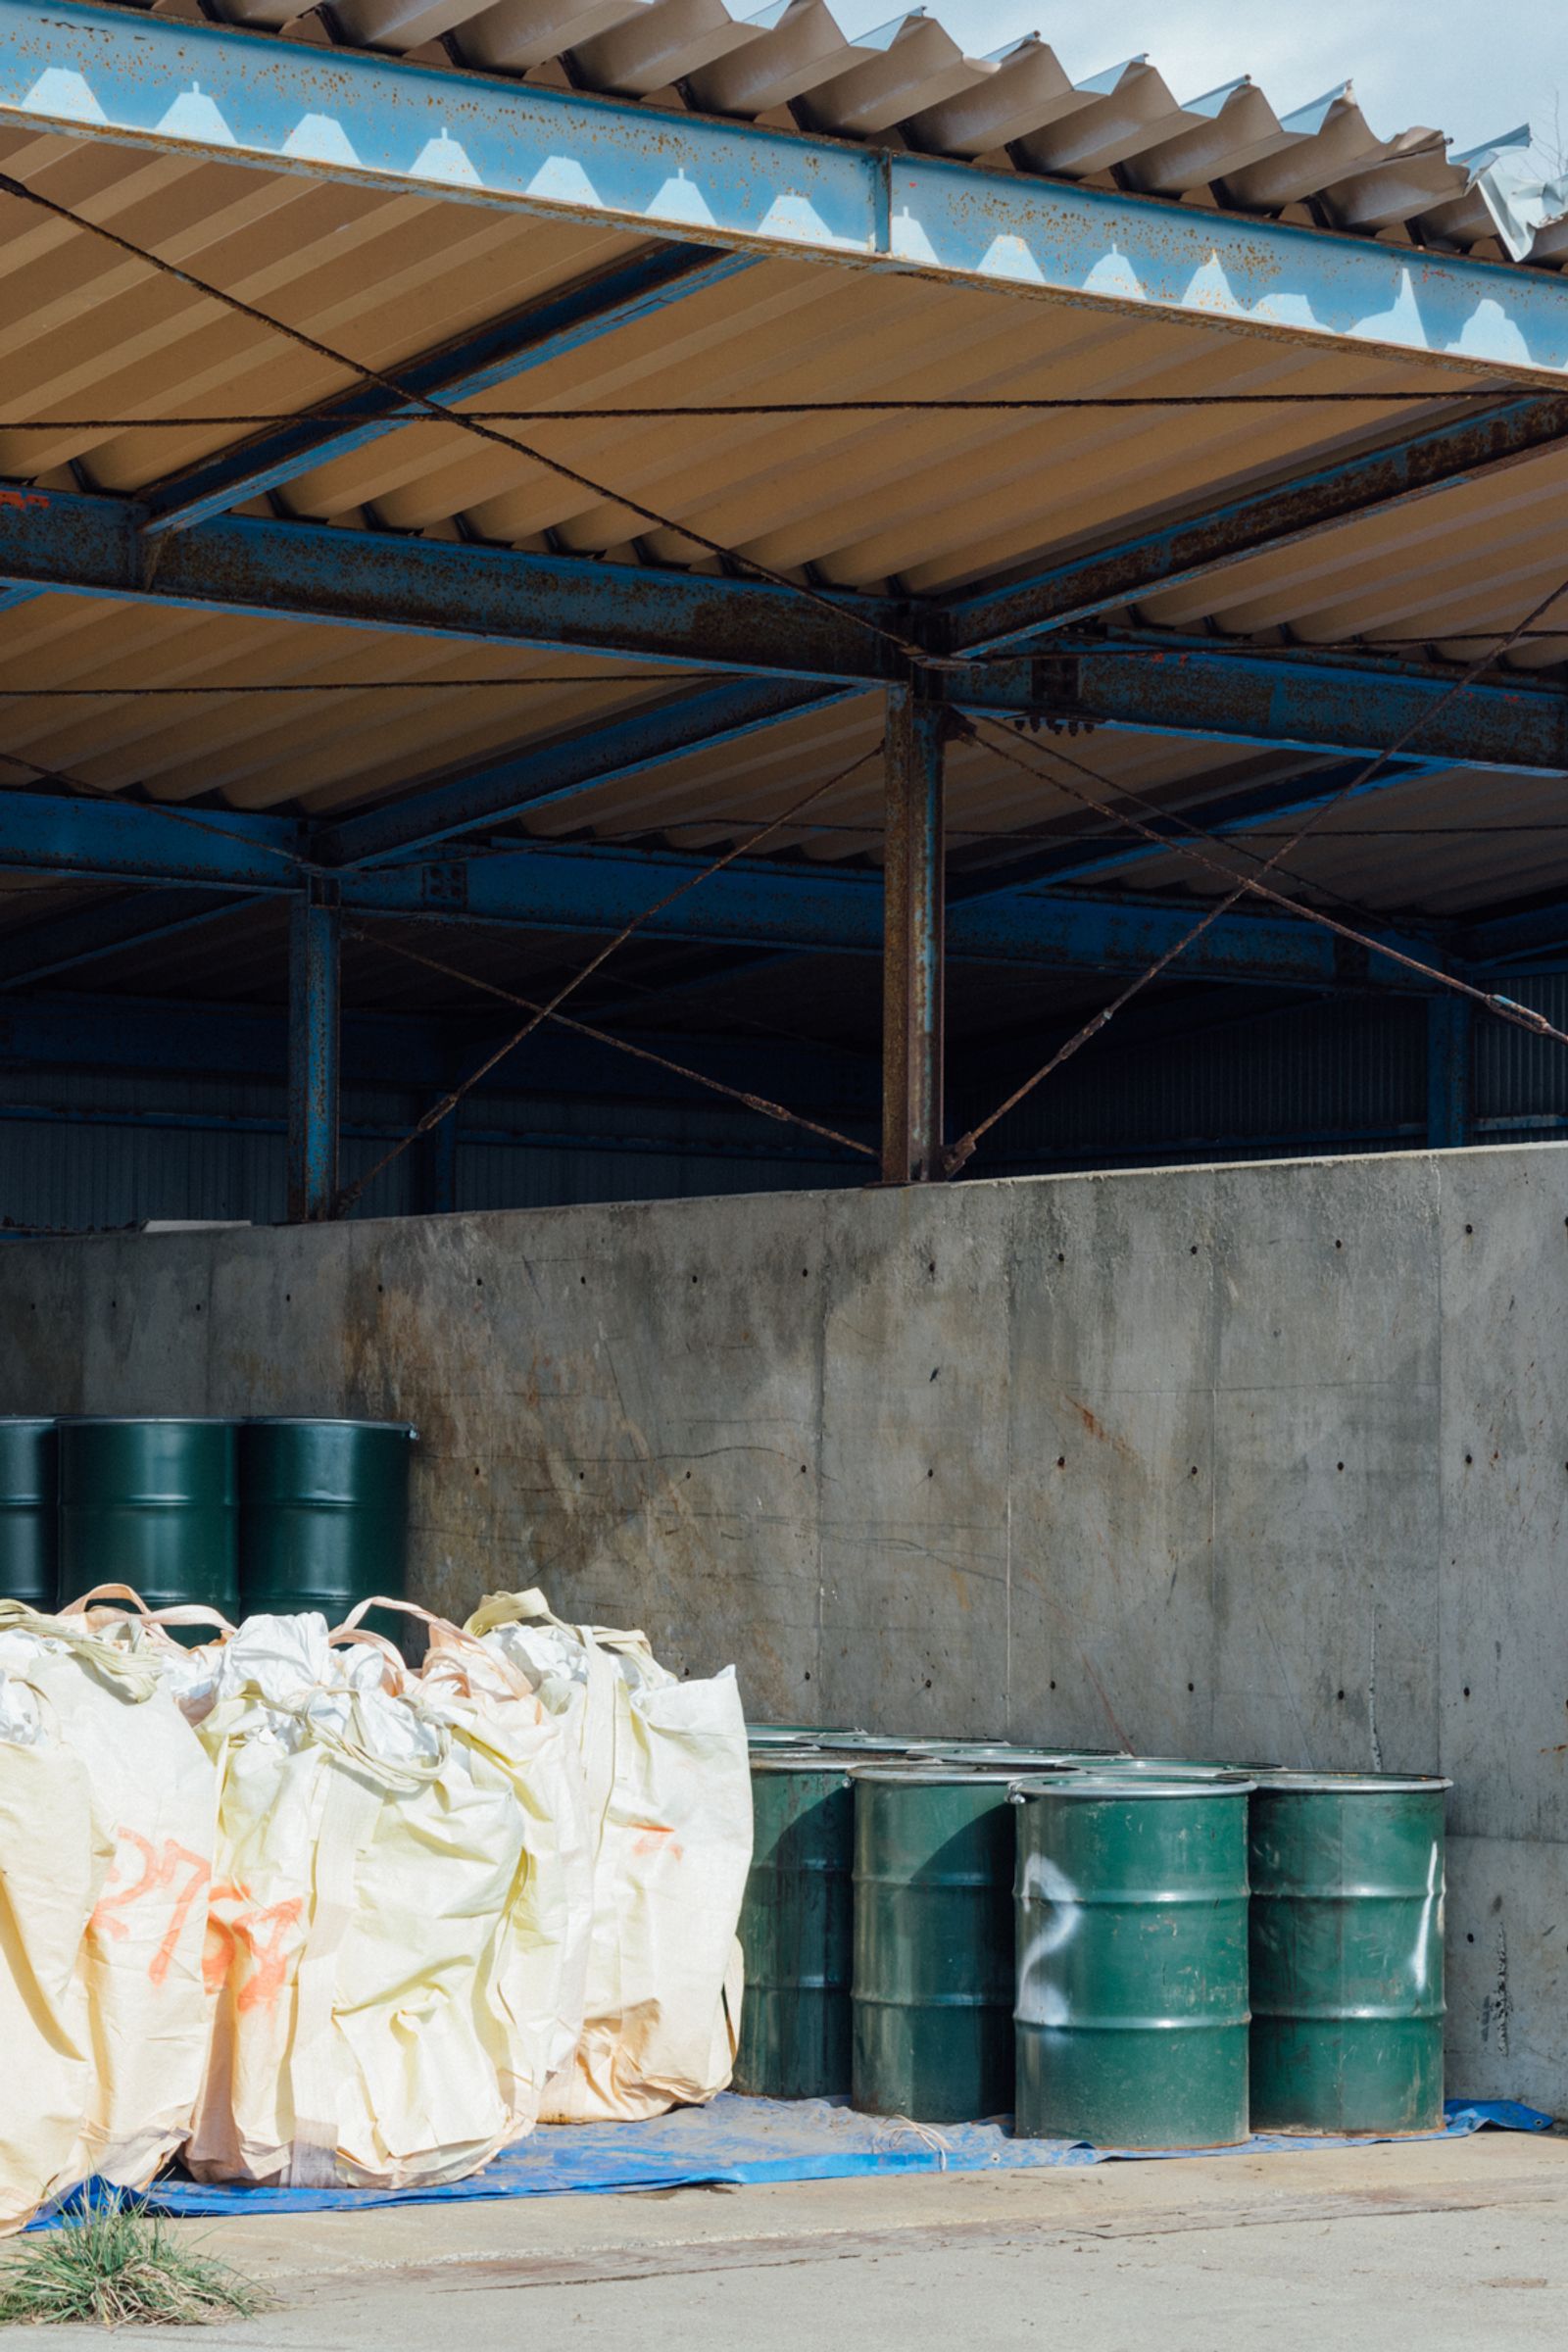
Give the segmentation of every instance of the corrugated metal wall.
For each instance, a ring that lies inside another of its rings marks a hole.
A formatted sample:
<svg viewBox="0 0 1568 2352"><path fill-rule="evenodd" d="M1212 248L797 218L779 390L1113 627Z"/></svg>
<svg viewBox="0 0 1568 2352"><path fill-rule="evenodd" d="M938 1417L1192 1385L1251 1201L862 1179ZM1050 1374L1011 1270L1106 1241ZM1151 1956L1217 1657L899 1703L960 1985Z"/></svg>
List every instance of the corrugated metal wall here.
<svg viewBox="0 0 1568 2352"><path fill-rule="evenodd" d="M1420 1147L1427 1140L1427 1015L1417 1000L1374 998L1307 1004L1260 1016L1227 1018L1130 1045L1107 1033L1044 1084L995 1133L970 1169L977 1176L1148 1162ZM285 1209L284 1090L272 1083L0 1072L0 1215L10 1227L98 1228L166 1217L279 1221ZM743 1112L698 1102L614 1103L507 1093L474 1098L463 1106L456 1205L484 1208L827 1187L863 1181L869 1169ZM1477 1142L1553 1136L1568 1128L1568 1050L1478 1012L1474 1038L1472 1132ZM399 1090L351 1090L345 1098L344 1175L352 1180L412 1125L428 1099ZM429 1205L419 1154L410 1151L373 1182L361 1214L406 1214ZM1006 1087L994 1076L966 1086L960 1063L950 1121L956 1132L989 1111ZM1568 1028L1568 973L1515 983L1512 993Z"/></svg>
<svg viewBox="0 0 1568 2352"><path fill-rule="evenodd" d="M10 1227L103 1228L162 1219L281 1220L285 1212L284 1089L269 1083L0 1072L0 1217ZM488 1094L464 1107L464 1139L457 1154L457 1206L480 1208L823 1187L857 1179L859 1171L802 1137L799 1149L761 1120L695 1106L640 1103L626 1107ZM342 1172L348 1182L367 1170L422 1113L428 1098L395 1090L349 1090L343 1103ZM410 1150L366 1192L362 1215L400 1215L423 1206L419 1153Z"/></svg>
<svg viewBox="0 0 1568 2352"><path fill-rule="evenodd" d="M1035 1091L996 1132L995 1151L1014 1169L1030 1166L1089 1166L1149 1157L1175 1158L1270 1151L1283 1152L1337 1148L1388 1149L1423 1143L1426 1136L1426 1022L1420 1003L1391 999L1311 1004L1259 1017L1221 1018L1154 1042L1122 1045L1113 1029L1097 1039ZM965 1093L959 1123L991 1106Z"/></svg>

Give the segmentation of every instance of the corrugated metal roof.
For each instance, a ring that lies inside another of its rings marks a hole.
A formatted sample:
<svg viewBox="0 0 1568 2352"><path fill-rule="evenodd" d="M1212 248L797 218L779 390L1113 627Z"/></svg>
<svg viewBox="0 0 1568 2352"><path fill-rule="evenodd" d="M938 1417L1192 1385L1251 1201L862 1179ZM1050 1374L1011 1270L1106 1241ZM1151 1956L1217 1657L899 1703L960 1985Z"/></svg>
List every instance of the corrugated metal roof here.
<svg viewBox="0 0 1568 2352"><path fill-rule="evenodd" d="M246 27L318 33L348 46L410 56L432 46L435 60L712 116L761 122L1080 182L1121 185L1140 192L1366 233L1401 232L1421 242L1559 268L1568 256L1568 185L1547 182L1531 160L1528 126L1455 153L1440 131L1415 126L1384 136L1366 122L1348 81L1309 103L1281 107L1248 75L1187 98L1143 55L1074 82L1050 43L1033 34L982 57L968 56L933 12L915 8L850 38L824 0L771 0L760 10L720 0L349 0L302 16L292 0L214 0L212 15Z"/></svg>
<svg viewBox="0 0 1568 2352"><path fill-rule="evenodd" d="M406 427L298 477L265 511L342 526L710 570L680 523L798 581L929 597L1067 558L1382 445L1500 376L1495 367L1250 333L1196 317L1099 309L902 275L871 275L774 255L474 397L468 405L539 409L794 401L1282 393L1277 408L577 420L536 428L553 454L674 519L653 529L625 505L445 423ZM1525 183L1520 140L1453 159L1435 132L1375 137L1347 91L1292 116L1247 81L1185 104L1144 60L1074 85L1042 41L972 61L924 14L847 43L821 0L785 0L745 19L718 0L336 0L329 27L351 42L409 52L439 37L463 63L644 100L763 119L1041 173L1558 267L1568 247ZM30 699L0 704L0 780L316 813L363 806L496 755L580 734L682 689L680 672L498 645L46 594L0 611L0 672ZM0 136L0 163L43 192L380 369L653 249L630 233L49 133ZM355 378L59 221L11 209L0 258L0 415L138 416L144 424L0 436L0 473L130 494L236 439L233 427L153 429L159 416L308 411ZM1562 572L1568 536L1568 453L1545 455L1145 600L1139 626L1277 646L1411 640L1458 663ZM1310 882L1377 909L1445 918L1568 882L1568 836L1484 830L1539 814L1550 788L1458 770L1348 808L1291 861ZM574 836L706 850L744 836L881 741L882 698L870 694L544 808L500 838ZM1114 830L992 750L961 741L950 749L951 870L963 881L1041 845ZM267 910L93 965L90 984L275 1002L282 968L278 917ZM1081 750L1109 787L1175 808L1216 789L1317 771L1302 756L1102 728ZM868 1041L875 1037L875 964L823 958L743 983L747 1011ZM874 864L881 855L882 778L876 761L767 843L768 856ZM455 961L516 982L581 959L581 941L461 933ZM1102 981L1017 974L1007 981L1007 1016L1021 1024L1102 999ZM349 978L356 1004L441 1003L428 978L356 948ZM1089 887L1203 896L1214 883L1172 857ZM954 1033L979 1036L998 1016L992 982L957 969L952 977ZM234 20L327 39L326 16L297 21L282 0L231 0ZM20 890L0 902L0 930L67 909L80 894ZM624 963L629 989L676 970L700 984L703 959L639 949ZM737 992L726 979L682 988L691 1019L726 1023ZM1568 621L1508 657L1526 670L1568 660ZM147 685L218 688L185 702L143 697ZM38 692L110 687L87 701Z"/></svg>

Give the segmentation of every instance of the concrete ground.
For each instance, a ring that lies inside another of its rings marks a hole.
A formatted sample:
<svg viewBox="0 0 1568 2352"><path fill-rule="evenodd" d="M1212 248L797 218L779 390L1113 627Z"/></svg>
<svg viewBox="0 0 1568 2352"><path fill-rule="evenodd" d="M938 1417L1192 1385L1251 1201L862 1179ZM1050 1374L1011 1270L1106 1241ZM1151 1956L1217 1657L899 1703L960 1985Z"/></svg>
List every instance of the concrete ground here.
<svg viewBox="0 0 1568 2352"><path fill-rule="evenodd" d="M362 2214L178 2226L272 2287L280 2302L270 2316L220 2331L122 2331L119 2347L223 2340L243 2352L496 2352L540 2344L661 2352L904 2352L915 2343L1001 2351L1065 2343L1075 2352L1275 2352L1364 2343L1445 2352L1568 2343L1568 2136L1487 2135L1341 2152L1120 2164L1074 2172L897 2179L391 2209ZM99 2330L51 2330L50 2352L104 2343Z"/></svg>

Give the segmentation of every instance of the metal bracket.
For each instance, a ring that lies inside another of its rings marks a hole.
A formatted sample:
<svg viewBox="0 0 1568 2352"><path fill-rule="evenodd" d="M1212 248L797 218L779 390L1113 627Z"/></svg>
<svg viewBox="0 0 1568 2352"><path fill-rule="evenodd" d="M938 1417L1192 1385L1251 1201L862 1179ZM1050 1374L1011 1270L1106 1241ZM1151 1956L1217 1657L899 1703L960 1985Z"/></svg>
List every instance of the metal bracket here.
<svg viewBox="0 0 1568 2352"><path fill-rule="evenodd" d="M461 861L426 862L421 868L421 900L426 906L466 909L468 902L468 874L466 864Z"/></svg>

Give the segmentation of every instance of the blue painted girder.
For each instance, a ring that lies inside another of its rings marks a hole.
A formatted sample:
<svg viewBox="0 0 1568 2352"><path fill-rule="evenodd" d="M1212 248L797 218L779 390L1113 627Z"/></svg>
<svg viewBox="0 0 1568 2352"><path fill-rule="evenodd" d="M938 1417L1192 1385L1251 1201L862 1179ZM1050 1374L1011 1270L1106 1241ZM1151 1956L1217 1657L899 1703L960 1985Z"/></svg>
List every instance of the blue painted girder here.
<svg viewBox="0 0 1568 2352"><path fill-rule="evenodd" d="M549 931L601 933L619 929L683 881L705 875L707 859L600 847L535 846L462 861L346 871L340 884L343 905L361 913ZM203 811L194 823L155 807L9 792L0 796L0 867L296 895L304 879L276 850L305 844L305 835L285 821ZM745 858L702 880L646 923L643 937L748 947L878 955L882 949L883 889L878 875ZM1151 960L1193 924L1192 909L1014 892L956 908L947 933L950 956L1041 967L1124 969ZM1330 934L1303 921L1235 914L1215 923L1192 956L1195 974L1319 987L1339 985L1346 960ZM1404 985L1395 966L1388 967L1390 985Z"/></svg>
<svg viewBox="0 0 1568 2352"><path fill-rule="evenodd" d="M467 860L463 907L424 899L418 874L381 869L345 877L344 903L362 912L599 933L621 928L686 877L703 874L705 860L608 848L537 846L523 853ZM883 896L880 876L743 859L705 879L640 927L640 937L879 956L883 948ZM1043 968L1139 970L1192 930L1201 908L1020 893L965 904L950 915L946 945L950 958ZM1192 976L1317 988L1365 984L1365 966L1320 926L1287 917L1233 914L1214 923L1181 965ZM1393 964L1378 967L1378 984L1410 987L1413 978ZM1381 935L1418 956L1431 955L1426 944L1393 932Z"/></svg>
<svg viewBox="0 0 1568 2352"><path fill-rule="evenodd" d="M397 379L407 390L449 405L467 400L728 280L756 265L747 255L673 246L636 257L396 368ZM366 384L309 415L196 464L142 492L148 537L225 512L376 440L424 412L375 384Z"/></svg>
<svg viewBox="0 0 1568 2352"><path fill-rule="evenodd" d="M812 257L1135 313L1157 312L1282 336L1410 354L1450 354L1475 365L1559 377L1568 368L1568 299L1551 274L1409 249L845 142L672 112L70 0L8 0L0 13L0 131L33 137L42 128L299 173L742 249Z"/></svg>
<svg viewBox="0 0 1568 2352"><path fill-rule="evenodd" d="M42 981L107 956L155 945L232 917L242 908L267 902L172 887L132 891L109 902L73 909L0 937L0 991L35 987Z"/></svg>
<svg viewBox="0 0 1568 2352"><path fill-rule="evenodd" d="M1421 430L1389 445L1234 498L1200 514L1135 534L1117 545L1047 567L1030 577L964 595L947 607L954 652L979 655L1004 649L1302 541L1338 524L1395 511L1440 490L1459 486L1562 445L1568 434L1568 404L1550 397L1519 401Z"/></svg>
<svg viewBox="0 0 1568 2352"><path fill-rule="evenodd" d="M149 511L138 502L0 483L0 578L80 594L415 632L780 675L872 680L889 674L900 658L876 626L897 627L903 611L880 601L836 595L821 602L787 586L305 523L221 515L151 543L143 534Z"/></svg>
<svg viewBox="0 0 1568 2352"><path fill-rule="evenodd" d="M1302 750L1374 753L1398 747L1422 758L1523 773L1568 772L1568 696L1552 685L1471 683L1455 694L1453 682L1435 674L1333 659L1181 644L1168 651L1147 641L1026 662L1004 659L955 672L952 700L977 714L1003 715L1029 708L1142 731Z"/></svg>
<svg viewBox="0 0 1568 2352"><path fill-rule="evenodd" d="M0 575L72 592L537 646L868 686L900 676L906 664L885 631L907 632L911 612L884 601L836 595L824 602L770 584L296 523L227 516L206 521L151 547L139 536L144 511L131 501L0 484ZM1199 646L1115 645L958 667L944 678L952 701L976 712L1053 711L1144 730L1326 751L1376 753L1419 730L1410 747L1421 755L1528 773L1568 770L1568 698L1555 686L1472 684L1456 697L1445 678L1393 665Z"/></svg>
<svg viewBox="0 0 1568 2352"><path fill-rule="evenodd" d="M312 847L315 858L327 865L347 867L440 844L470 829L574 797L596 785L622 779L692 753L717 747L805 712L831 708L844 694L771 679L740 680L639 710L574 740L511 756L318 830Z"/></svg>
<svg viewBox="0 0 1568 2352"><path fill-rule="evenodd" d="M1443 770L1438 762L1394 759L1368 777L1364 761L1338 762L1306 774L1206 795L1160 814L1138 808L1141 821L1165 834L1169 847L1159 847L1128 831L1126 848L1079 848L1069 839L1041 847L1026 857L950 876L949 905L1028 887L1120 881L1150 865L1180 859L1184 843L1209 857L1213 843L1194 840L1179 820L1211 836L1221 831L1242 839L1260 825L1303 820L1336 802L1348 808ZM1109 795L1104 832L1114 831L1115 791ZM1265 846L1270 853L1284 845L1271 838Z"/></svg>
<svg viewBox="0 0 1568 2352"><path fill-rule="evenodd" d="M1469 925L1461 936L1465 956L1482 965L1500 965L1515 961L1557 957L1568 952L1568 902L1558 897L1512 914L1496 916Z"/></svg>

